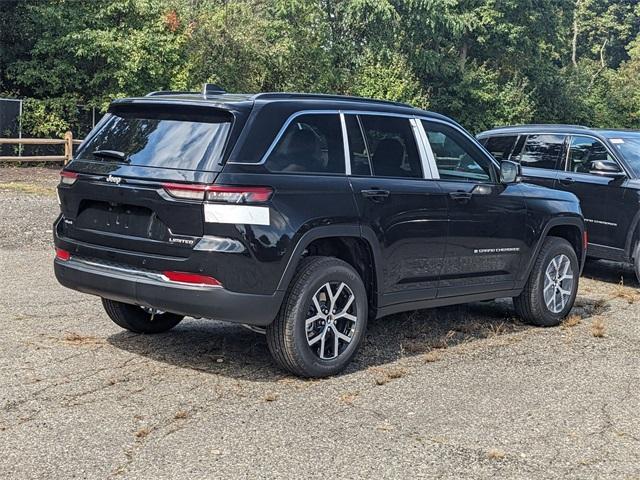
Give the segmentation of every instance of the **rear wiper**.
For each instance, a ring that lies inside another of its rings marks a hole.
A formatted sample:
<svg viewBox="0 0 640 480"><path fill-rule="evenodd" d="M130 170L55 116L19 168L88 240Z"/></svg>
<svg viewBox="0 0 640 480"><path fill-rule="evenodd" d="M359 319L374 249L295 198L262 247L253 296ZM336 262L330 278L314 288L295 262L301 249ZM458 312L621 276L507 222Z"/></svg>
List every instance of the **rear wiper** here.
<svg viewBox="0 0 640 480"><path fill-rule="evenodd" d="M111 150L96 150L91 153L95 156L106 158L112 158L124 163L128 163L130 161L127 157L125 153L119 151Z"/></svg>

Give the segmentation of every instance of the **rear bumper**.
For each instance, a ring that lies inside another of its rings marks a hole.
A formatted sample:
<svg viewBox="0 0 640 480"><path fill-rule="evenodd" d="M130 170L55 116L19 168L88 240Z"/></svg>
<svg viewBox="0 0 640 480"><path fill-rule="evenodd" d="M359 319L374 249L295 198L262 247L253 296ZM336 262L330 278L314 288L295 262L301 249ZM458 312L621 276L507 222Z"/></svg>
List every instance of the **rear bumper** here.
<svg viewBox="0 0 640 480"><path fill-rule="evenodd" d="M70 260L62 261L57 258L54 262L54 269L56 277L63 286L82 292L126 303L134 304L188 316L200 317L259 326L266 326L274 320L282 302L283 292L277 292L273 295L260 295L232 292L218 286L194 286L169 281L156 273L130 269L72 256Z"/></svg>

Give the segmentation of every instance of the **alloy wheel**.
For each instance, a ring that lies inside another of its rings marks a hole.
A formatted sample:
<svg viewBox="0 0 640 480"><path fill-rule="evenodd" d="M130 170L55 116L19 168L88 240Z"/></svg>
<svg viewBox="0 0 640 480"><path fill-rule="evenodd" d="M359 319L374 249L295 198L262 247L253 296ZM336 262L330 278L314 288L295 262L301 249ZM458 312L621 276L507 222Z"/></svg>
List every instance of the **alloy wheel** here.
<svg viewBox="0 0 640 480"><path fill-rule="evenodd" d="M343 282L328 282L321 286L313 296L305 322L305 330L308 345L316 356L322 360L333 360L343 353L351 342L353 338L357 321L357 309L355 299L355 295L349 286Z"/></svg>
<svg viewBox="0 0 640 480"><path fill-rule="evenodd" d="M574 278L574 274L570 260L565 254L561 254L554 257L549 264L545 272L544 292L543 293L545 304L550 311L556 314L561 312L566 306L573 292Z"/></svg>

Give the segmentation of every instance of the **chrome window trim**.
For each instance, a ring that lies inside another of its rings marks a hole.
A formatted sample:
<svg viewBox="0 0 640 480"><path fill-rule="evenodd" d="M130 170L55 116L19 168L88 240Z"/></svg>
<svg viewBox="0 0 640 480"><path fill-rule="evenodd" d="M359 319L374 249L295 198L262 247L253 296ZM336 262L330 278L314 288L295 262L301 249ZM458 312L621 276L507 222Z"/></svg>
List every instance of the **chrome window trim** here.
<svg viewBox="0 0 640 480"><path fill-rule="evenodd" d="M340 118L341 126L343 141L344 157L345 167L345 171L346 175L351 176L351 169L350 146L348 140L347 133L347 129L345 115L344 113L340 112Z"/></svg>
<svg viewBox="0 0 640 480"><path fill-rule="evenodd" d="M440 178L435 161L435 158L422 123L419 118L413 118L411 121L415 137L416 135L423 168L423 175L426 180L437 180ZM427 172L429 172L429 176L427 178Z"/></svg>
<svg viewBox="0 0 640 480"><path fill-rule="evenodd" d="M259 162L246 162L228 161L227 164L244 165L264 165L269 156L275 148L289 126L296 118L303 115L318 114L349 115L372 115L397 117L410 119L415 118L422 118L418 115L403 114L392 112L369 111L353 110L338 110L334 109L330 110L315 110L301 110L294 113L288 117L265 153ZM441 122L443 123L450 124L446 122Z"/></svg>

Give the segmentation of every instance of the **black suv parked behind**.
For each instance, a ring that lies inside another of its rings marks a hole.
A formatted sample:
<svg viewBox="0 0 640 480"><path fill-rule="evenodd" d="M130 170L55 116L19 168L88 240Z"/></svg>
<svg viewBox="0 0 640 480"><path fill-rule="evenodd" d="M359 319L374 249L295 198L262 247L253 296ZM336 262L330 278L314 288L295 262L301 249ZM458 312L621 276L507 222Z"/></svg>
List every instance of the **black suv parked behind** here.
<svg viewBox="0 0 640 480"><path fill-rule="evenodd" d="M634 263L636 273L640 281L640 132L619 130L600 130L577 126L561 125L527 125L495 129L478 135L481 142L498 160L510 160L521 164L525 181L573 193L579 198L585 219L589 240L587 256L603 259Z"/></svg>
<svg viewBox="0 0 640 480"><path fill-rule="evenodd" d="M362 341L368 319L420 308L514 296L516 309L525 320L538 325L555 325L572 309L584 256L583 219L575 196L518 182L519 166L507 161L500 166L462 127L445 117L395 103L337 96L270 93L251 95L226 94L206 85L204 93L160 94L115 101L63 172L58 190L62 212L55 224L55 273L62 285L102 297L106 312L115 323L133 332L154 333L171 329L185 316L212 318L266 328L267 344L279 365L301 376L327 376L344 369Z"/></svg>

